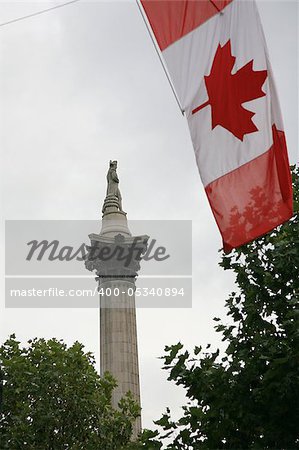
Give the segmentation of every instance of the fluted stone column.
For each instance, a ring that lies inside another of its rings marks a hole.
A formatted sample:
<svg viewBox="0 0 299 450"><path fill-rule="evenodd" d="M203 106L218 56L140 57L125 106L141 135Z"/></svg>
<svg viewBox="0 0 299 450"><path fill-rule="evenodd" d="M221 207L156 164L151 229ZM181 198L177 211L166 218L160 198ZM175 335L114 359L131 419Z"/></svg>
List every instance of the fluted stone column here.
<svg viewBox="0 0 299 450"><path fill-rule="evenodd" d="M111 373L116 380L118 385L113 394L112 401L113 406L117 407L119 399L130 390L136 402L140 405L140 393L135 303L135 282L140 266L141 255L146 251L148 236L133 237L128 228L126 214L122 210L119 198L120 194L115 187L114 194L109 191L109 171L107 195L103 205L102 228L100 233L89 235L91 244L89 248L86 263L87 269L96 272L96 279L99 285L100 301L100 354L101 376L107 371ZM141 430L141 420L139 416L134 425L133 438L137 437Z"/></svg>
<svg viewBox="0 0 299 450"><path fill-rule="evenodd" d="M130 288L135 287L132 283L125 281L115 280L102 283L101 286L105 292L106 288L118 288L120 291L120 295L111 297L104 294L101 298L100 323L101 355L100 354L101 366L101 372L109 371L116 378L118 385L113 394L113 403L116 407L121 397L130 390L140 406L140 398L139 375L136 321L135 297L129 297L127 293ZM141 428L141 423L139 419L138 424L138 432Z"/></svg>

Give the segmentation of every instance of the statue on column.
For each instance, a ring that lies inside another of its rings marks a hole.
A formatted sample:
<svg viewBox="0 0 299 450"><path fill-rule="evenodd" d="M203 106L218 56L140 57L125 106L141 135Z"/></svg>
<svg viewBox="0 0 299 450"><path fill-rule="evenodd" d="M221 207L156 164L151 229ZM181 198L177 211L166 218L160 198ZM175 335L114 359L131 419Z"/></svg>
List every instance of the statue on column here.
<svg viewBox="0 0 299 450"><path fill-rule="evenodd" d="M102 212L104 213L107 206L110 206L111 201L113 201L114 205L119 209L119 211L123 212L122 207L122 199L121 194L119 188L119 181L116 170L117 168L117 161L114 161L110 160L109 169L107 175L107 188L106 199L105 199Z"/></svg>

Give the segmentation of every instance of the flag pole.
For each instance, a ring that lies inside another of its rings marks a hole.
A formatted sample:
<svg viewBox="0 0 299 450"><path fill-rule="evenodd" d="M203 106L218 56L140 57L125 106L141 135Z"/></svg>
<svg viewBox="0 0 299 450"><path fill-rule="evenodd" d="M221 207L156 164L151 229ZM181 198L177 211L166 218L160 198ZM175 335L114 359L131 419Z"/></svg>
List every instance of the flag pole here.
<svg viewBox="0 0 299 450"><path fill-rule="evenodd" d="M141 6L139 2L139 0L136 0L137 5L148 32L155 49L158 56L163 69L168 81L175 98L181 112L183 116L185 112L182 107L179 100L171 80L164 63L156 42L151 32L146 19L143 13L142 7Z"/></svg>
<svg viewBox="0 0 299 450"><path fill-rule="evenodd" d="M221 11L220 9L216 4L214 0L210 0L210 1L216 9L217 9L221 16L222 15L223 15L222 9Z"/></svg>

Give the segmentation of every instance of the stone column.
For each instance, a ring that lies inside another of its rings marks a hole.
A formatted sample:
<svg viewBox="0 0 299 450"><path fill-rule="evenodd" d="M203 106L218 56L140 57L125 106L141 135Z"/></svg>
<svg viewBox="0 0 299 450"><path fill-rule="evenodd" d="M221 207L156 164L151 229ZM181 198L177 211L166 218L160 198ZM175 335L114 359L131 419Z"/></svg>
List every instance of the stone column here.
<svg viewBox="0 0 299 450"><path fill-rule="evenodd" d="M100 234L93 234L89 235L91 243L86 260L87 269L96 272L96 279L99 285L100 301L100 354L101 376L107 371L111 373L116 380L118 385L113 394L112 403L116 409L121 397L130 390L134 398L140 406L140 394L135 302L135 282L140 266L141 255L146 251L148 236L132 236L128 228L126 214L121 209L118 196L108 192L103 207L102 228ZM133 439L141 432L141 420L139 416L134 425L133 432Z"/></svg>
<svg viewBox="0 0 299 450"><path fill-rule="evenodd" d="M136 401L140 405L139 369L138 362L136 319L135 301L134 294L131 298L128 294L134 288L134 284L126 281L116 280L112 280L103 283L100 285L104 292L109 292L109 288L120 292L119 296L109 296L105 294L101 295L100 324L100 344L101 352L100 356L101 366L101 374L103 375L105 371L109 371L116 379L119 384L113 393L112 402L115 407L121 398L126 392L131 391ZM138 419L138 432L141 428L141 421Z"/></svg>

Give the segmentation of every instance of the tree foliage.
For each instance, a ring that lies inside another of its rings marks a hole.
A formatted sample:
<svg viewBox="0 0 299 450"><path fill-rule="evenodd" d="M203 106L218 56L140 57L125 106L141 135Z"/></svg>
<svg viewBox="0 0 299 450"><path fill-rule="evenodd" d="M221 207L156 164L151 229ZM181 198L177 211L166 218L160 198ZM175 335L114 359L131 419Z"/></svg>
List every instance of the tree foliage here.
<svg viewBox="0 0 299 450"><path fill-rule="evenodd" d="M227 255L223 255L220 265L226 270L233 270L236 275L237 291L231 293L226 303L228 313L227 324L215 318L217 332L222 334L226 347L225 355L195 346L193 356L179 344L165 348L164 367L169 373L168 379L183 387L189 400L183 408L185 414L177 421L173 421L169 409L157 423L163 431L145 431L140 448L159 449L164 442L166 449L299 449L299 251L299 170L293 167L294 215L291 220L266 235Z"/></svg>
<svg viewBox="0 0 299 450"><path fill-rule="evenodd" d="M122 399L116 411L111 405L111 394L117 382L108 374L101 378L96 371L94 358L91 353L84 353L82 344L77 342L68 348L63 342L52 339L47 341L43 339L34 339L23 349L13 334L0 348L0 357L3 381L3 400L0 412L0 449L58 450L62 449L87 450L102 449L109 450L122 449L129 442L132 430L132 424L139 414L139 408L129 394Z"/></svg>

